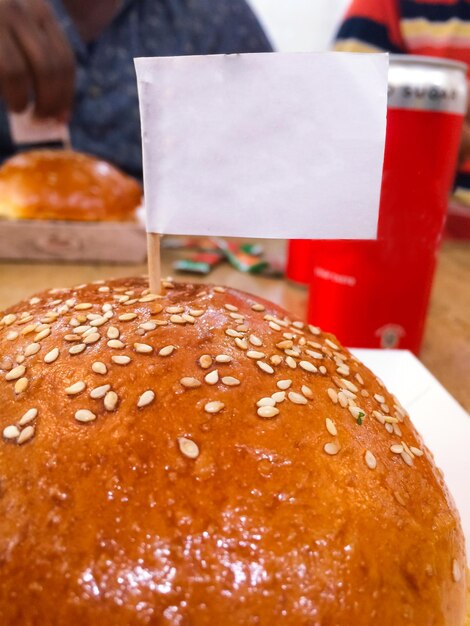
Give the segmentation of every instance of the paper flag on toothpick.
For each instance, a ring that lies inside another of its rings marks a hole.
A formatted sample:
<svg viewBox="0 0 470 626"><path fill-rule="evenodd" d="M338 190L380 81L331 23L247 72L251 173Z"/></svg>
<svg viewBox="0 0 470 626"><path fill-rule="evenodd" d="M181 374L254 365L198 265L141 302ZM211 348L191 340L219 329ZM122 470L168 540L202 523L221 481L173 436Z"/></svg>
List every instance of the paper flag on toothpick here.
<svg viewBox="0 0 470 626"><path fill-rule="evenodd" d="M142 58L135 61L138 80L143 142L145 202L147 213L147 230L152 233L257 237L265 238L366 239L376 238L386 125L388 56L380 54L310 53L306 54L279 54Z"/></svg>

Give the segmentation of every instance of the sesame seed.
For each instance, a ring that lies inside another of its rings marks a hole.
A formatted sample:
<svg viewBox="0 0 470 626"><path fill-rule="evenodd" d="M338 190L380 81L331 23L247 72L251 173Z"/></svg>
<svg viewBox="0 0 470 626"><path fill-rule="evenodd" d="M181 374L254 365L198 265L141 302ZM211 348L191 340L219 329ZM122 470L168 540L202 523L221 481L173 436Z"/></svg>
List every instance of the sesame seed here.
<svg viewBox="0 0 470 626"><path fill-rule="evenodd" d="M18 326L19 325L23 325L33 320L33 316L29 315L27 315L27 316L17 321ZM22 334L27 334L36 328L36 324L31 324L33 325L29 325L26 329L22 330Z"/></svg>
<svg viewBox="0 0 470 626"><path fill-rule="evenodd" d="M269 324L270 328L276 331L281 331L282 329L280 325L272 321L270 321Z"/></svg>
<svg viewBox="0 0 470 626"><path fill-rule="evenodd" d="M230 356L222 354L215 356L215 361L218 363L229 363L233 360L232 359Z"/></svg>
<svg viewBox="0 0 470 626"><path fill-rule="evenodd" d="M36 418L38 414L38 410L36 408L32 408L30 409L24 413L24 415L20 418L19 423L20 426L25 426Z"/></svg>
<svg viewBox="0 0 470 626"><path fill-rule="evenodd" d="M397 418L386 415L384 415L384 421L389 424L395 424L399 421L398 420Z"/></svg>
<svg viewBox="0 0 470 626"><path fill-rule="evenodd" d="M402 432L397 423L393 424L393 428L394 434L400 437L402 437ZM419 454L418 456L420 456Z"/></svg>
<svg viewBox="0 0 470 626"><path fill-rule="evenodd" d="M304 323L300 321L294 321L291 325L297 329L301 329L300 330L304 328Z"/></svg>
<svg viewBox="0 0 470 626"><path fill-rule="evenodd" d="M229 314L230 318L240 322L243 323L245 318L244 317L242 314L233 312Z"/></svg>
<svg viewBox="0 0 470 626"><path fill-rule="evenodd" d="M372 413L376 420L380 422L382 425L385 424L385 416L381 413L375 410Z"/></svg>
<svg viewBox="0 0 470 626"><path fill-rule="evenodd" d="M82 303L75 305L74 309L77 310L87 310L92 308L92 304L90 303Z"/></svg>
<svg viewBox="0 0 470 626"><path fill-rule="evenodd" d="M334 350L339 350L340 348L332 341L328 338L325 339L325 344L332 348Z"/></svg>
<svg viewBox="0 0 470 626"><path fill-rule="evenodd" d="M35 305L40 303L41 302L40 298L36 297L34 297L30 299L29 302L30 305Z"/></svg>
<svg viewBox="0 0 470 626"><path fill-rule="evenodd" d="M404 450L402 445L400 444L393 444L390 448L391 452L395 454L401 454L403 451Z"/></svg>
<svg viewBox="0 0 470 626"><path fill-rule="evenodd" d="M242 338L244 334L233 329L229 328L230 329L226 329L225 334L230 337L235 338Z"/></svg>
<svg viewBox="0 0 470 626"><path fill-rule="evenodd" d="M189 377L184 377L180 379L180 381L181 385L186 388L196 388L201 386L201 382L196 379L197 378Z"/></svg>
<svg viewBox="0 0 470 626"><path fill-rule="evenodd" d="M24 353L26 357L31 356L39 352L40 348L41 347L39 343L31 343L26 347Z"/></svg>
<svg viewBox="0 0 470 626"><path fill-rule="evenodd" d="M236 386L240 385L240 380L234 377L230 376L226 376L221 379L222 383L227 386Z"/></svg>
<svg viewBox="0 0 470 626"><path fill-rule="evenodd" d="M146 303L154 301L158 299L158 295L154 294L149 294L145 296L144 296L139 299L139 302L144 303Z"/></svg>
<svg viewBox="0 0 470 626"><path fill-rule="evenodd" d="M287 390L292 384L292 380L288 379L284 379L277 382L277 387L282 390Z"/></svg>
<svg viewBox="0 0 470 626"><path fill-rule="evenodd" d="M85 345L90 345L95 343L100 340L100 335L97 333L93 333L88 335L82 340Z"/></svg>
<svg viewBox="0 0 470 626"><path fill-rule="evenodd" d="M248 345L246 340L244 339L236 338L234 340L237 347L242 350L246 350L248 349Z"/></svg>
<svg viewBox="0 0 470 626"><path fill-rule="evenodd" d="M207 354L203 354L199 359L199 365L204 369L208 369L212 364L212 357Z"/></svg>
<svg viewBox="0 0 470 626"><path fill-rule="evenodd" d="M318 370L315 365L308 361L301 361L300 360L299 365L303 370L311 373L315 373L319 371Z"/></svg>
<svg viewBox="0 0 470 626"><path fill-rule="evenodd" d="M344 391L340 391L337 396L339 404L344 408L348 407L349 403L349 401L347 397L343 392Z"/></svg>
<svg viewBox="0 0 470 626"><path fill-rule="evenodd" d="M95 388L91 390L90 395L91 399L98 399L103 398L106 394L111 388L111 384L106 384Z"/></svg>
<svg viewBox="0 0 470 626"><path fill-rule="evenodd" d="M155 394L153 390L146 390L140 397L137 403L137 407L142 408L147 406L151 404L155 399Z"/></svg>
<svg viewBox="0 0 470 626"><path fill-rule="evenodd" d="M10 426L5 427L3 431L3 437L8 440L15 439L19 436L20 432L20 431L17 426L13 425L8 425Z"/></svg>
<svg viewBox="0 0 470 626"><path fill-rule="evenodd" d="M198 445L192 440L185 437L178 437L178 445L181 453L186 457L192 459L196 459L200 453Z"/></svg>
<svg viewBox="0 0 470 626"><path fill-rule="evenodd" d="M280 414L279 413L279 409L274 406L261 406L257 411L258 416L266 419L270 419L275 417Z"/></svg>
<svg viewBox="0 0 470 626"><path fill-rule="evenodd" d="M213 288L213 291L219 293L226 293L226 292L225 288L218 286L217 286Z"/></svg>
<svg viewBox="0 0 470 626"><path fill-rule="evenodd" d="M315 396L314 395L312 389L306 385L302 385L301 390L302 393L306 398L311 399Z"/></svg>
<svg viewBox="0 0 470 626"><path fill-rule="evenodd" d="M213 401L205 404L204 410L208 413L215 414L219 412L225 407L224 403L223 403L219 401Z"/></svg>
<svg viewBox="0 0 470 626"><path fill-rule="evenodd" d="M386 423L385 424L385 429L386 429L388 433L393 434L394 432L394 430L392 424Z"/></svg>
<svg viewBox="0 0 470 626"><path fill-rule="evenodd" d="M59 354L59 350L58 348L54 348L46 354L44 358L44 362L48 364L53 363L58 358Z"/></svg>
<svg viewBox="0 0 470 626"><path fill-rule="evenodd" d="M410 450L414 456L419 457L423 456L424 454L424 452L420 449L413 446L410 446Z"/></svg>
<svg viewBox="0 0 470 626"><path fill-rule="evenodd" d="M68 342L76 342L81 341L81 337L75 334L68 334L64 336L64 340Z"/></svg>
<svg viewBox="0 0 470 626"><path fill-rule="evenodd" d="M341 379L341 383L343 384L346 389L352 392L356 393L359 391L357 387L352 383L349 381L345 379Z"/></svg>
<svg viewBox="0 0 470 626"><path fill-rule="evenodd" d="M154 322L150 321L142 323L139 327L139 328L143 329L141 330L150 331L154 330L157 328L157 324Z"/></svg>
<svg viewBox="0 0 470 626"><path fill-rule="evenodd" d="M317 336L321 334L321 330L317 327L309 324L308 327L309 330L312 334Z"/></svg>
<svg viewBox="0 0 470 626"><path fill-rule="evenodd" d="M238 307L235 306L231 304L225 304L224 307L229 311L235 312L238 311Z"/></svg>
<svg viewBox="0 0 470 626"><path fill-rule="evenodd" d="M23 429L18 437L17 442L20 445L27 442L28 441L33 437L35 433L35 429L33 426L29 425L30 426L27 426Z"/></svg>
<svg viewBox="0 0 470 626"><path fill-rule="evenodd" d="M283 359L280 355L274 354L276 355L272 355L269 360L270 360L271 363L276 366L280 365L282 363Z"/></svg>
<svg viewBox="0 0 470 626"><path fill-rule="evenodd" d="M291 340L284 340L276 344L276 347L281 350L285 350L289 349L293 347L293 341Z"/></svg>
<svg viewBox="0 0 470 626"><path fill-rule="evenodd" d="M153 352L153 347L147 344L141 343L134 343L134 348L137 353L148 354Z"/></svg>
<svg viewBox="0 0 470 626"><path fill-rule="evenodd" d="M385 402L385 399L382 395L378 394L374 394L374 399L381 404Z"/></svg>
<svg viewBox="0 0 470 626"><path fill-rule="evenodd" d="M69 350L69 354L74 355L79 354L85 350L86 349L86 345L82 343L72 346Z"/></svg>
<svg viewBox="0 0 470 626"><path fill-rule="evenodd" d="M5 380L7 381L11 381L16 380L22 377L26 371L26 367L22 365L20 365L10 370L5 376Z"/></svg>
<svg viewBox="0 0 470 626"><path fill-rule="evenodd" d="M258 360L257 363L258 367L263 371L266 373L270 374L274 374L274 369L267 363L260 360Z"/></svg>
<svg viewBox="0 0 470 626"><path fill-rule="evenodd" d="M95 373L96 374L101 374L103 375L108 373L108 369L105 364L101 361L96 361L92 364L91 368Z"/></svg>
<svg viewBox="0 0 470 626"><path fill-rule="evenodd" d="M113 349L121 349L125 347L125 344L120 340L116 339L112 339L107 342L107 346Z"/></svg>
<svg viewBox="0 0 470 626"><path fill-rule="evenodd" d="M455 558L452 563L452 575L454 582L460 582L461 578L461 570L457 560Z"/></svg>
<svg viewBox="0 0 470 626"><path fill-rule="evenodd" d="M279 392L274 392L271 396L271 397L275 402L276 404L281 403L284 401L285 401L286 396L286 392L284 391L277 391Z"/></svg>
<svg viewBox="0 0 470 626"><path fill-rule="evenodd" d="M333 455L331 456L337 455L340 450L340 446L336 443L334 442L330 442L325 444L323 450L329 455Z"/></svg>
<svg viewBox="0 0 470 626"><path fill-rule="evenodd" d="M256 312L263 312L265 311L265 307L262 304L256 303L251 306L251 309Z"/></svg>
<svg viewBox="0 0 470 626"><path fill-rule="evenodd" d="M300 405L305 405L309 402L308 401L304 396L296 392L290 392L287 394L290 401L295 404Z"/></svg>
<svg viewBox="0 0 470 626"><path fill-rule="evenodd" d="M408 446L403 440L401 443L405 452L412 458L414 458L414 456L412 452Z"/></svg>
<svg viewBox="0 0 470 626"><path fill-rule="evenodd" d="M114 411L118 403L119 399L117 394L113 391L108 391L104 397L104 408L108 411Z"/></svg>
<svg viewBox="0 0 470 626"><path fill-rule="evenodd" d="M327 368L323 365L322 364L319 368L319 372L324 375L328 374L327 373Z"/></svg>
<svg viewBox="0 0 470 626"><path fill-rule="evenodd" d="M370 450L366 450L364 458L365 462L369 469L373 470L376 469L377 465L377 461L375 456L374 455Z"/></svg>
<svg viewBox="0 0 470 626"><path fill-rule="evenodd" d="M258 360L265 358L266 356L263 352L253 351L254 350L249 350L246 355L247 357L251 359Z"/></svg>
<svg viewBox="0 0 470 626"><path fill-rule="evenodd" d="M126 314L122 314L117 318L121 321L130 321L135 319L136 317L137 319L137 314L133 313L124 313Z"/></svg>
<svg viewBox="0 0 470 626"><path fill-rule="evenodd" d="M267 406L271 406L271 407L275 406L276 402L272 397L263 397L256 403L258 407Z"/></svg>
<svg viewBox="0 0 470 626"><path fill-rule="evenodd" d="M315 359L317 359L319 360L324 358L323 354L322 354L318 352L307 349L306 352L309 356Z"/></svg>
<svg viewBox="0 0 470 626"><path fill-rule="evenodd" d="M344 376L348 375L350 374L350 370L349 367L345 366L339 366L338 368L337 366L336 372Z"/></svg>
<svg viewBox="0 0 470 626"><path fill-rule="evenodd" d="M87 409L81 409L77 411L76 412L74 416L77 421L84 423L90 422L95 420L97 416L91 411Z"/></svg>
<svg viewBox="0 0 470 626"><path fill-rule="evenodd" d="M257 347L259 347L263 345L263 343L261 339L257 336L253 334L252 333L249 337L249 342L253 345Z"/></svg>
<svg viewBox="0 0 470 626"><path fill-rule="evenodd" d="M176 324L185 324L186 322L186 321L182 316L178 315L171 315L170 320L171 323Z"/></svg>
<svg viewBox="0 0 470 626"><path fill-rule="evenodd" d="M36 342L38 342L45 338L46 338L50 335L51 331L50 328L47 328L39 332L35 335L34 340Z"/></svg>
<svg viewBox="0 0 470 626"><path fill-rule="evenodd" d="M95 327L99 327L103 325L107 322L107 318L105 317L98 317L90 322L90 326Z"/></svg>
<svg viewBox="0 0 470 626"><path fill-rule="evenodd" d="M15 314L7 314L2 318L1 323L2 323L7 326L11 325L12 324L16 321L17 317Z"/></svg>
<svg viewBox="0 0 470 626"><path fill-rule="evenodd" d="M352 416L356 419L362 419L366 417L366 413L365 412L362 408L355 406L353 406L349 405L348 408Z"/></svg>
<svg viewBox="0 0 470 626"><path fill-rule="evenodd" d="M338 402L338 393L332 388L328 388L327 393L330 398L334 404L337 404Z"/></svg>
<svg viewBox="0 0 470 626"><path fill-rule="evenodd" d="M23 393L27 388L29 384L29 380L25 377L23 377L16 381L14 388L15 393L18 394Z"/></svg>
<svg viewBox="0 0 470 626"><path fill-rule="evenodd" d="M112 356L111 359L115 364L122 365L126 365L130 363L132 359L128 356L124 355L118 355L116 356Z"/></svg>
<svg viewBox="0 0 470 626"><path fill-rule="evenodd" d="M285 351L283 352L288 356L290 356L295 358L299 358L301 354L301 351L297 348L293 347L295 348L283 350Z"/></svg>
<svg viewBox="0 0 470 626"><path fill-rule="evenodd" d="M326 418L325 423L327 431L333 436L337 436L337 429L335 423L330 418Z"/></svg>
<svg viewBox="0 0 470 626"><path fill-rule="evenodd" d="M6 338L9 341L13 341L18 338L19 334L17 331L11 331L7 333Z"/></svg>
<svg viewBox="0 0 470 626"><path fill-rule="evenodd" d="M18 364L22 364L25 360L25 359L24 355L18 354L16 356L16 361Z"/></svg>
<svg viewBox="0 0 470 626"><path fill-rule="evenodd" d="M293 357L289 356L287 356L285 360L285 361L289 368L294 369L296 369L297 365L297 364Z"/></svg>
<svg viewBox="0 0 470 626"><path fill-rule="evenodd" d="M118 339L120 335L120 332L118 328L114 326L110 326L107 331L107 337L112 340Z"/></svg>
<svg viewBox="0 0 470 626"><path fill-rule="evenodd" d="M75 395L82 392L86 387L86 386L85 382L81 381L79 381L64 389L67 395Z"/></svg>
<svg viewBox="0 0 470 626"><path fill-rule="evenodd" d="M207 384L214 385L219 381L219 375L218 370L213 370L206 375L204 379Z"/></svg>
<svg viewBox="0 0 470 626"><path fill-rule="evenodd" d="M407 465L411 467L413 464L413 460L411 456L405 451L404 450L401 454L401 456L404 461Z"/></svg>

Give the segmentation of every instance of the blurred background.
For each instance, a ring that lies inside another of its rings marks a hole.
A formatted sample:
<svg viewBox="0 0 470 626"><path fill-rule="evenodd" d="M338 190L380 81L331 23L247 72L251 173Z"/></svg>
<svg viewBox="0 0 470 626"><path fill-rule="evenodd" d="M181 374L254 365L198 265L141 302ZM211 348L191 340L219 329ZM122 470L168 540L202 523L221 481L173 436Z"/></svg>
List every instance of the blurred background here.
<svg viewBox="0 0 470 626"><path fill-rule="evenodd" d="M342 16L348 4L348 0L296 0L250 0L250 4L256 12L275 48L281 51L319 51L327 49L331 43Z"/></svg>

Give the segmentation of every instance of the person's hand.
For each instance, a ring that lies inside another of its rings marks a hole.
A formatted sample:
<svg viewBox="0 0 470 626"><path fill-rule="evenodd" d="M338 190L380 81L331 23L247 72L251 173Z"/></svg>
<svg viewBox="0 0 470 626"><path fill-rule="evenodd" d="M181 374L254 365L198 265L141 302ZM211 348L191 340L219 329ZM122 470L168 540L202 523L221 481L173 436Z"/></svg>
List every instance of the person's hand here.
<svg viewBox="0 0 470 626"><path fill-rule="evenodd" d="M46 0L0 0L0 95L9 110L16 112L22 112L30 102L34 102L34 112L39 117L53 117L66 121L71 111L74 93L75 61L71 48Z"/></svg>

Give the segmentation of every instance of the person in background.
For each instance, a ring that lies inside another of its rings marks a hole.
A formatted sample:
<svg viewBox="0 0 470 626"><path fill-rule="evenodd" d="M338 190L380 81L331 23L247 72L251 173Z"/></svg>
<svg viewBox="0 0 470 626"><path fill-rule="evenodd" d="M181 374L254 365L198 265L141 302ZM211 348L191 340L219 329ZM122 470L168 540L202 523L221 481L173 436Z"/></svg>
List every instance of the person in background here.
<svg viewBox="0 0 470 626"><path fill-rule="evenodd" d="M271 46L255 16L244 0L0 0L0 161L14 153L15 149L10 137L7 111L22 112L32 101L37 117L51 117L69 121L73 148L107 159L138 178L142 176L141 143L137 88L133 58L141 56L163 56L272 51Z"/></svg>
<svg viewBox="0 0 470 626"><path fill-rule="evenodd" d="M463 62L470 66L470 2L463 0L352 0L337 34L334 49L339 51L360 52L387 51L393 53L431 56L440 57ZM470 238L470 108L465 121L459 158L459 164L453 196L450 201L448 227L452 224L464 227L459 232L453 227L452 235Z"/></svg>

